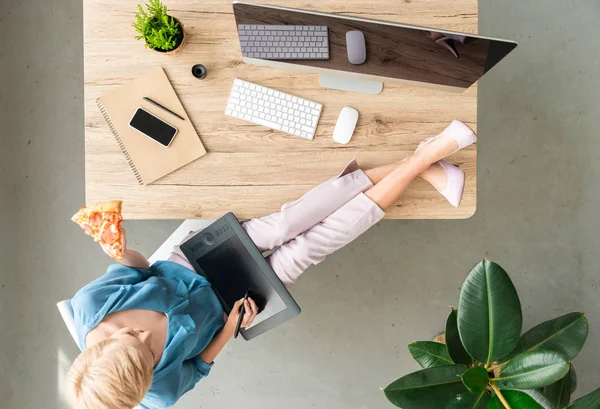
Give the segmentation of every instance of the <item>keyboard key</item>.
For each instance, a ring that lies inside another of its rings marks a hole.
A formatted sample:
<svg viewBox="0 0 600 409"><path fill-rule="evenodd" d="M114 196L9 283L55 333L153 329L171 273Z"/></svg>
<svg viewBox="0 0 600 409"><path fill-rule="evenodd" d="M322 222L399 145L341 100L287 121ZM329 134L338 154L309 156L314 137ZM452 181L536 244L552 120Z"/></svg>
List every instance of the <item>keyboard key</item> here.
<svg viewBox="0 0 600 409"><path fill-rule="evenodd" d="M254 122L260 125L266 126L266 127L279 130L281 129L281 125L275 122L259 118L254 117L252 120Z"/></svg>

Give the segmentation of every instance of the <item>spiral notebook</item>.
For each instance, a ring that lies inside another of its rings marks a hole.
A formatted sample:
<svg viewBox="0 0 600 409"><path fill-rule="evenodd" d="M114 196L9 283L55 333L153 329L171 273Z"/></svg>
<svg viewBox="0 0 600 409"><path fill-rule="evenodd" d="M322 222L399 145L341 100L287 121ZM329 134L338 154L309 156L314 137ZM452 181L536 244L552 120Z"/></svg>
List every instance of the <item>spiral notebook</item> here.
<svg viewBox="0 0 600 409"><path fill-rule="evenodd" d="M160 66L151 70L144 75L118 88L114 89L97 99L97 103L116 140L135 176L140 184L146 185L180 168L207 153L191 122L164 71ZM170 146L164 147L129 126L129 121L139 106L143 108L177 128L178 132ZM143 97L148 97L181 116L186 120L181 120L144 100Z"/></svg>

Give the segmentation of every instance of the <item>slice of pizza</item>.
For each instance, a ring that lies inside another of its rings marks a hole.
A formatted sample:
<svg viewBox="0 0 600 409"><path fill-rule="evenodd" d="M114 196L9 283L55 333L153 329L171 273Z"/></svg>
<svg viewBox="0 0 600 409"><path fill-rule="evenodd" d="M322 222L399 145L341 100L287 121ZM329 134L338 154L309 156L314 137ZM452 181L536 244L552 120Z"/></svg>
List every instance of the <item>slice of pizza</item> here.
<svg viewBox="0 0 600 409"><path fill-rule="evenodd" d="M89 235L93 237L95 241L105 245L112 257L121 262L123 258L123 233L121 228L121 224L123 220L121 212L122 210L122 201L118 200L103 202L87 207L83 206L71 219L76 223Z"/></svg>

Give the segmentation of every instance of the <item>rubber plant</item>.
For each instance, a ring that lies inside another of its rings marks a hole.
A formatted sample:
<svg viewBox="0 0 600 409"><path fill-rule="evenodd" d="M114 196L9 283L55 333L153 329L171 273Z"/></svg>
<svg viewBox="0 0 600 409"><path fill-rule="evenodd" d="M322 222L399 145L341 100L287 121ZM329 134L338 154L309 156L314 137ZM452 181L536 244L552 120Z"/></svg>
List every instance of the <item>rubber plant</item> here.
<svg viewBox="0 0 600 409"><path fill-rule="evenodd" d="M157 51L170 53L174 52L182 47L185 41L185 34L181 22L177 19L167 14L167 7L162 4L160 0L148 0L145 10L141 5L138 5L138 12L135 17L136 21L132 24L138 34L135 39L140 40L144 40L147 47Z"/></svg>
<svg viewBox="0 0 600 409"><path fill-rule="evenodd" d="M484 259L471 270L462 286L457 310L452 309L446 321L445 344L427 341L414 342L408 346L410 353L423 369L400 378L383 389L388 400L402 409L600 409L600 388L570 404L571 396L578 384L574 367L570 362L579 352L585 343L588 333L588 323L585 313L570 313L542 323L521 335L523 318L520 301L516 290L507 273L498 264Z"/></svg>

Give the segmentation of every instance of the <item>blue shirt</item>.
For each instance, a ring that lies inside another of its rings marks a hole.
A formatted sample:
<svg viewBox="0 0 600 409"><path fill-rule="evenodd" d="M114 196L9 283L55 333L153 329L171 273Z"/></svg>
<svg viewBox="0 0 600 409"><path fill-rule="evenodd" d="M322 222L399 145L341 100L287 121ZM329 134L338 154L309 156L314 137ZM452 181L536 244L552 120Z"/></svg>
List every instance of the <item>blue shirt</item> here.
<svg viewBox="0 0 600 409"><path fill-rule="evenodd" d="M168 329L164 351L160 361L155 368L152 386L142 402L143 407L155 409L168 407L174 404L183 394L192 389L199 380L208 375L212 365L207 364L198 357L224 325L224 312L214 291L206 279L185 267L169 261L155 262L149 269L136 269L117 264L109 266L106 274L79 290L71 301L74 313L74 321L80 347L85 348L85 336L109 314L120 311L137 309L152 310L164 313L168 316Z"/></svg>

